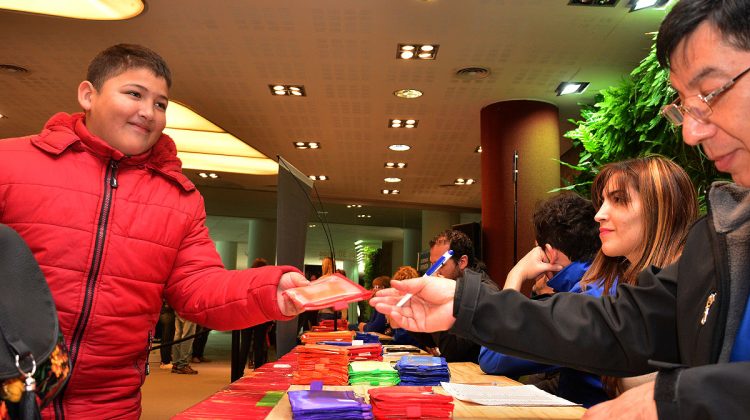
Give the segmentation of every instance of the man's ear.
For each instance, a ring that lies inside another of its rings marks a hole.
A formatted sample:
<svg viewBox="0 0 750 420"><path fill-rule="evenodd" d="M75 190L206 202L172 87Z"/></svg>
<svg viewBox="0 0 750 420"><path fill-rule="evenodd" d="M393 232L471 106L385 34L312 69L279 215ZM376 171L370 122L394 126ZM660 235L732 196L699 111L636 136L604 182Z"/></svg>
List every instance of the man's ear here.
<svg viewBox="0 0 750 420"><path fill-rule="evenodd" d="M78 91L78 101L81 108L86 112L91 111L92 97L96 92L96 90L91 82L87 81L84 81L79 84Z"/></svg>
<svg viewBox="0 0 750 420"><path fill-rule="evenodd" d="M459 260L459 262L458 266L460 270L464 270L468 265L468 256L463 254Z"/></svg>

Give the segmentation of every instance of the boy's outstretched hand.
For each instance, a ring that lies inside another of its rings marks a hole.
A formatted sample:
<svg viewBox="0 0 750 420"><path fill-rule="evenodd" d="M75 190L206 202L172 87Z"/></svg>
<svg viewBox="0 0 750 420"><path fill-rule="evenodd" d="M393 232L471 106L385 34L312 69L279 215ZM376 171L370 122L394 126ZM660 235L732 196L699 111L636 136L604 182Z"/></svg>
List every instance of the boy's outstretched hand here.
<svg viewBox="0 0 750 420"><path fill-rule="evenodd" d="M392 326L403 328L410 331L423 332L445 331L449 329L455 321L453 314L453 304L456 285L456 281L438 277L423 277L414 279L399 281L391 280L391 288L379 291L374 298L370 299L370 304L380 312L390 317ZM402 307L395 306L407 292L413 295Z"/></svg>
<svg viewBox="0 0 750 420"><path fill-rule="evenodd" d="M287 272L281 276L277 290L277 302L282 313L286 316L293 316L305 311L304 308L293 301L283 293L285 290L309 285L309 281L300 272Z"/></svg>

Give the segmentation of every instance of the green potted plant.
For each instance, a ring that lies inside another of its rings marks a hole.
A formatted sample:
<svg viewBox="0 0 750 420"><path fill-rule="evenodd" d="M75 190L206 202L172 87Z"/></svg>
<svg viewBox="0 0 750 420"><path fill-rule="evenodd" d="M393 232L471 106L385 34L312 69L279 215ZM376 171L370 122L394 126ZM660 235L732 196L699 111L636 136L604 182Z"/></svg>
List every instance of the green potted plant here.
<svg viewBox="0 0 750 420"><path fill-rule="evenodd" d="M577 171L572 180L566 180L564 190L573 190L585 196L589 195L590 185L600 166L610 162L651 154L660 154L672 159L686 170L696 187L701 205L701 209L705 209L705 197L711 182L722 177L699 149L684 145L679 128L673 126L660 115L660 109L675 99L675 91L669 86L669 73L658 64L654 44L647 57L618 85L599 91L593 105L582 104L580 120L569 120L578 126L564 135L573 141L573 147L580 151L576 163L560 163Z"/></svg>

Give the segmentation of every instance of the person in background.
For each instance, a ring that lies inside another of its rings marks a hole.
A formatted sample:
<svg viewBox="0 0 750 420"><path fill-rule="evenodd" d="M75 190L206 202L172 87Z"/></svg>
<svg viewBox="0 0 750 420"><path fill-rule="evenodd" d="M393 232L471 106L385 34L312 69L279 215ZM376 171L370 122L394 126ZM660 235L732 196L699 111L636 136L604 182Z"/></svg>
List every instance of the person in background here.
<svg viewBox="0 0 750 420"><path fill-rule="evenodd" d="M272 321L251 327L242 330L240 334L240 359L249 367L258 368L267 362L268 346L268 333L274 323ZM259 257L254 259L251 268L257 268L269 265L267 260Z"/></svg>
<svg viewBox="0 0 750 420"><path fill-rule="evenodd" d="M171 372L178 374L187 374L191 375L198 374L198 371L193 369L190 365L191 350L197 325L190 321L184 319L177 314L175 316L175 330L174 343L172 346L172 367Z"/></svg>
<svg viewBox="0 0 750 420"><path fill-rule="evenodd" d="M478 278L489 286L497 288L496 284L480 269L481 265L474 254L473 244L470 238L461 231L448 229L435 236L430 242L430 263L432 264L450 249L453 253L452 257L445 262L435 274L440 277L455 280L464 276L470 276ZM411 333L414 338L433 355L444 357L447 362L477 362L480 349L480 345L451 333L447 331L438 331L431 334Z"/></svg>
<svg viewBox="0 0 750 420"><path fill-rule="evenodd" d="M668 159L656 155L604 165L592 184L592 199L597 210L595 219L598 223L602 244L601 249L580 282L569 291L576 293L587 293L595 296L614 295L618 283L638 285L637 274L648 266L664 267L676 261L680 256L689 229L697 217L698 207L695 188L684 170ZM613 397L633 387L655 379L655 373L636 377L620 378L605 375L603 382L608 395ZM538 272L533 268L548 263L548 258L537 249L528 255L531 259L526 264L526 278L531 280ZM565 264L556 262L560 267Z"/></svg>
<svg viewBox="0 0 750 420"><path fill-rule="evenodd" d="M341 311L334 311L333 308L325 308L318 311L318 322L325 320L333 320L337 312L340 319L347 320L348 311L346 307ZM332 275L337 272L333 259L330 257L324 257L321 263L321 274L320 278Z"/></svg>
<svg viewBox="0 0 750 420"><path fill-rule="evenodd" d="M583 277L600 248L599 227L595 219L596 212L592 202L574 193L563 193L546 200L537 205L532 217L537 246L519 261L507 276L504 289L513 289L520 292L525 282L537 278L533 290L538 300L557 292L566 292L573 288ZM496 352L482 346L479 357L479 366L485 373L516 378L525 375L522 382L535 385L546 391L568 400L588 407L608 399L599 376L554 365L542 364ZM547 272L539 273L536 262L540 260L564 267L552 276Z"/></svg>
<svg viewBox="0 0 750 420"><path fill-rule="evenodd" d="M389 344L400 345L412 345L416 347L421 347L420 343L407 331L401 328L395 328L390 325L390 321L386 316L387 327L385 333L386 335L390 335L394 338ZM400 266L391 279L396 280L403 280L418 277L419 275L416 269L410 266ZM390 287L390 283L389 281L388 287Z"/></svg>
<svg viewBox="0 0 750 420"><path fill-rule="evenodd" d="M358 325L357 330L361 332L374 332L382 334L385 334L388 327L388 324L385 315L382 314L373 309L370 318L368 322L360 322ZM390 276L379 276L372 280L372 289L373 293L386 288L390 287Z"/></svg>
<svg viewBox="0 0 750 420"><path fill-rule="evenodd" d="M166 62L156 53L140 45L118 44L98 53L89 65L86 79L78 85L77 99L83 113L53 115L39 134L0 141L0 222L16 230L32 250L46 278L56 304L61 331L70 349L71 374L63 393L41 413L45 418L138 418L141 413L141 387L147 373L153 330L164 299L184 319L219 330L239 329L274 319L290 319L302 310L283 294L284 290L308 284L296 268L287 266L242 270L225 270L206 227L204 201L194 184L183 174L174 143L164 132L172 76Z"/></svg>
<svg viewBox="0 0 750 420"><path fill-rule="evenodd" d="M699 147L720 171L730 174L734 183L715 182L708 195L708 215L692 226L679 262L663 269L648 268L639 274L639 286L619 285L616 296L599 299L579 294L557 294L546 302L522 301L512 292L494 293L476 284L432 283L419 279L401 285L393 283L388 296L377 297L371 302L397 322L423 332L448 328L463 335L483 339L499 351L512 346L515 354L550 362L560 362L608 375L634 375L659 367L656 380L631 389L613 400L592 407L584 416L588 419L727 419L746 418L750 410L750 312L747 242L750 235L750 118L750 19L750 0L682 0L674 5L661 25L657 41L657 59L670 73L670 81L679 98L662 109L662 114L676 126L681 126L685 144ZM520 326L528 322L548 326L554 322L554 333L532 343L516 337L502 325L487 326L475 314L493 310L504 316L523 313ZM395 306L400 293L416 293L416 300L399 310Z"/></svg>
<svg viewBox="0 0 750 420"><path fill-rule="evenodd" d="M164 299L159 317L159 321L162 326L162 338L160 344L160 369L169 370L173 369L172 358L172 346L171 342L174 340L175 332L175 312Z"/></svg>
<svg viewBox="0 0 750 420"><path fill-rule="evenodd" d="M212 361L204 356L206 346L209 334L212 329L198 325L197 324L195 333L196 335L193 340L191 347L191 362L196 364L201 363L208 363Z"/></svg>

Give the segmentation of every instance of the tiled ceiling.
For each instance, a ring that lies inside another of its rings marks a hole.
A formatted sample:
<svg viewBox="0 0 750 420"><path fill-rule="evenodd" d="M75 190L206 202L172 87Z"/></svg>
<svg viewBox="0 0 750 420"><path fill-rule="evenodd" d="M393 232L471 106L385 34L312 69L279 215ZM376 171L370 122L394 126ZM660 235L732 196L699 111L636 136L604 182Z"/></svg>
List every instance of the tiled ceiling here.
<svg viewBox="0 0 750 420"><path fill-rule="evenodd" d="M59 110L78 111L75 93L89 60L101 49L116 43L141 43L164 55L175 77L170 97L185 104L271 158L281 155L306 174L327 174L332 180L315 184L322 199L382 206L400 206L477 211L481 207L479 155L473 152L480 142L480 110L488 104L511 99L533 99L558 105L562 132L570 128L566 120L577 116L578 102L592 102L596 91L620 82L646 54L665 11L649 10L629 13L625 0L614 7L567 6L567 0L212 0L151 0L142 16L120 22L92 22L0 10L0 63L28 67L30 74L19 76L0 73L0 112L9 118L0 119L0 138L36 133L50 116ZM187 171L205 194L213 197L208 209L224 216L248 216L232 211L234 197L222 191L274 191L275 177L224 175L217 180L204 180ZM398 43L439 43L438 59L426 61L396 60ZM580 96L556 97L554 91L559 82L570 79L592 82L587 92ZM304 84L306 97L280 97L269 94L268 84ZM492 74L478 81L459 79L455 71L467 67L486 67ZM385 161L406 161L409 168L396 172L403 182L389 185L382 180L395 172L382 167ZM418 129L388 129L388 118L418 118ZM425 92L421 98L409 100L394 97L393 90L413 87ZM321 150L295 150L291 143L298 140L322 142ZM465 187L448 186L458 177L474 178L480 183ZM386 149L391 143L410 143L412 150L400 153ZM383 196L382 188L399 188L401 195ZM562 152L570 148L562 138Z"/></svg>

